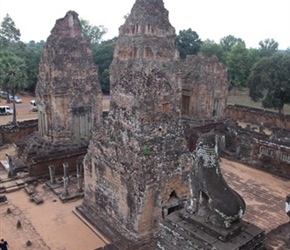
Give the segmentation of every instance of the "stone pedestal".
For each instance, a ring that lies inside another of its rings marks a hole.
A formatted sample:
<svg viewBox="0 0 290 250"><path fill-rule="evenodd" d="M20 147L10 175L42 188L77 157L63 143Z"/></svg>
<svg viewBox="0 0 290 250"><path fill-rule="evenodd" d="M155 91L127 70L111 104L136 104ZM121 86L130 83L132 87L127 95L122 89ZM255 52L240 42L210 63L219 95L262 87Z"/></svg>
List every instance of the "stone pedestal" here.
<svg viewBox="0 0 290 250"><path fill-rule="evenodd" d="M232 227L228 229L215 227L206 222L206 218L204 217L190 214L184 210L171 213L161 224L161 233L157 245L157 249L176 250L198 250L202 249L228 250L240 249L249 250L254 250L263 249L263 241L265 237L265 232L253 224L243 221L232 225Z"/></svg>

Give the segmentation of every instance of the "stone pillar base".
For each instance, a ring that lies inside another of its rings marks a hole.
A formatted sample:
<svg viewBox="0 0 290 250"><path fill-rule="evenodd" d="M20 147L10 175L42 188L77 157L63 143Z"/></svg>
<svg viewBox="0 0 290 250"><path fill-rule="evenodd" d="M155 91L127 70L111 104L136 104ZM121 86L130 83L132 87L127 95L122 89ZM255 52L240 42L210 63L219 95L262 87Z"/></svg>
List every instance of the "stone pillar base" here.
<svg viewBox="0 0 290 250"><path fill-rule="evenodd" d="M263 249L263 241L265 237L265 231L250 223L242 221L236 225L234 225L229 229L220 228L214 227L208 223L202 221L201 216L192 215L183 210L180 211L177 211L169 215L161 224L161 233L157 243L157 249L176 250L198 250L202 249L229 250L239 249L250 250L256 250Z"/></svg>

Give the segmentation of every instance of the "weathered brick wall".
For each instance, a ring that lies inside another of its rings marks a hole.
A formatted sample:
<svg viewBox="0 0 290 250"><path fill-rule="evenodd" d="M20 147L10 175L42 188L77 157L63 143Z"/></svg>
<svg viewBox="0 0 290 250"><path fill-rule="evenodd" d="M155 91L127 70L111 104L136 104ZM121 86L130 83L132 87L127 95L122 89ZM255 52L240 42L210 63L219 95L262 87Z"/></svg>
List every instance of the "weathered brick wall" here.
<svg viewBox="0 0 290 250"><path fill-rule="evenodd" d="M184 121L185 125L185 133L188 147L191 152L195 150L196 143L200 135L213 130L218 134L225 135L225 149L222 153L223 156L235 161L241 162L248 165L282 177L290 179L290 141L289 137L290 131L285 129L273 128L271 136L269 135L248 129L244 129L234 123L230 120L225 120L222 122L213 123L202 125L193 125L189 122ZM269 151L269 155L265 155L268 153Z"/></svg>
<svg viewBox="0 0 290 250"><path fill-rule="evenodd" d="M228 126L228 130L226 138L227 150L228 151L225 157L229 157L234 160L238 161L288 179L290 178L290 146L289 141L290 115L281 115L275 112L238 105L227 105L226 112L227 116L231 118L233 121L250 123L259 126L262 122L265 127L271 128L272 134L268 135L246 129L238 128L232 126Z"/></svg>
<svg viewBox="0 0 290 250"><path fill-rule="evenodd" d="M183 95L187 95L190 98L187 116L194 119L204 119L221 118L225 117L225 110L228 93L228 88L227 71L226 66L221 63L216 57L208 57L199 55L197 56L187 56L186 60L181 64L182 80ZM184 100L182 105L185 105Z"/></svg>
<svg viewBox="0 0 290 250"><path fill-rule="evenodd" d="M46 139L55 141L59 140L76 141L86 138L90 138L91 132L96 124L100 123L102 119L102 96L101 87L98 78L98 70L93 60L91 45L81 34L81 26L77 13L73 11L69 11L64 18L58 19L47 40L43 50L40 63L38 80L36 88L36 97L38 108L40 115L39 130Z"/></svg>
<svg viewBox="0 0 290 250"><path fill-rule="evenodd" d="M99 125L102 121L102 96L101 87L98 81L98 70L93 60L92 50L89 42L81 35L81 24L77 13L69 10L64 18L58 19L48 38L42 53L40 64L38 80L36 88L36 101L38 109L39 120L38 133L30 134L24 141L22 136L18 138L23 139L17 143L17 154L14 158L14 161L29 168L29 174L32 176L38 176L47 175L49 165L55 165L56 169L56 173L62 172L62 166L63 162L68 162L75 167L77 158L82 157L86 154L89 140L95 127Z"/></svg>
<svg viewBox="0 0 290 250"><path fill-rule="evenodd" d="M164 182L161 190L161 200L165 203L169 201L170 199L170 195L173 193L171 192L175 192L177 196L180 200L187 200L189 197L189 185L186 181L182 180L182 178L186 179L188 178L187 173L188 175L188 172L184 172L186 173L183 173L183 176L177 175L173 175L167 180L169 181Z"/></svg>
<svg viewBox="0 0 290 250"><path fill-rule="evenodd" d="M260 132L250 131L245 129L239 128L228 127L230 131L226 133L226 151L222 156L231 158L233 160L241 162L251 166L282 177L290 179L290 146L289 141L283 139L282 137L280 138L259 133Z"/></svg>
<svg viewBox="0 0 290 250"><path fill-rule="evenodd" d="M260 125L262 121L266 127L276 127L281 128L290 129L290 115L281 115L276 112L273 112L261 109L253 108L245 106L239 105L227 105L226 110L226 115L232 119L236 121L239 121L254 124Z"/></svg>
<svg viewBox="0 0 290 250"><path fill-rule="evenodd" d="M290 179L290 147L284 145L278 144L268 140L254 140L252 147L253 148L252 155L252 161L254 166L257 166L266 171L285 178Z"/></svg>
<svg viewBox="0 0 290 250"><path fill-rule="evenodd" d="M37 163L30 164L28 167L28 172L29 176L35 177L39 177L43 178L45 177L49 178L49 166L53 165L55 168L55 174L61 176L62 176L64 172L63 169L63 163L68 163L68 173L69 175L74 174L77 172L76 166L80 159L84 157L85 153L86 152L81 152L78 154L69 156L65 155L62 157L57 158L51 157L51 159L46 159L42 161L38 161Z"/></svg>
<svg viewBox="0 0 290 250"><path fill-rule="evenodd" d="M0 126L0 134L1 134L0 138L2 138L2 143L4 144L8 144L17 143L25 137L34 132L38 130L38 120L36 119L37 120L32 120L20 122L19 121L18 126L8 125L4 125Z"/></svg>
<svg viewBox="0 0 290 250"><path fill-rule="evenodd" d="M210 123L201 124L197 124L194 122L189 121L191 120L185 120L183 121L184 125L185 135L187 141L187 145L191 153L192 152L196 149L196 144L198 139L202 134L210 132L211 130L216 132L218 134L223 135L226 133L227 129L226 120L222 120L217 122L213 121L208 122Z"/></svg>
<svg viewBox="0 0 290 250"><path fill-rule="evenodd" d="M97 214L96 221L100 217L107 219L103 231L112 231L110 225L118 232L113 235L119 234L128 239L137 240L155 234L159 229L159 223L162 218L162 204L166 203L174 190L179 197L188 197L188 179L184 173L188 172L192 164L192 158L186 146L183 129L180 123L181 107L181 78L177 64L179 57L174 45L175 31L168 19L168 12L164 7L163 0L137 0L131 12L124 25L119 28L120 32L110 70L111 84L111 103L108 118L104 120L104 125L96 131L90 143L89 149L84 161L85 177L85 197L83 205L92 214Z"/></svg>
<svg viewBox="0 0 290 250"><path fill-rule="evenodd" d="M87 151L88 145L88 141L76 142L77 143L63 142L61 141L57 142L53 142L47 141L37 132L35 132L22 139L20 142L16 143L16 154L13 158L14 162L16 162L16 166L20 166L27 167L29 175L32 176L42 177L47 176L48 172L48 166L53 165L55 166L55 170L57 174L63 171L63 167L62 164L68 161L70 169L72 167L74 172L76 172L76 163L82 160Z"/></svg>

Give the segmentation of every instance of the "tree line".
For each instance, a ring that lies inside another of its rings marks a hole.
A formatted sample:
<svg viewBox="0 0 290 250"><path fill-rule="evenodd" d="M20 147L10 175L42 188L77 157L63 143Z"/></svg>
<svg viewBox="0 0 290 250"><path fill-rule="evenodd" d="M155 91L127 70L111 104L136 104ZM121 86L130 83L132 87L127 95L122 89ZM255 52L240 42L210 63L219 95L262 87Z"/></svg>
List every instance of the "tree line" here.
<svg viewBox="0 0 290 250"><path fill-rule="evenodd" d="M226 65L228 70L229 90L233 88L249 88L249 94L252 100L262 102L263 107L276 109L282 114L284 105L290 103L290 48L283 51L279 50L279 44L273 39L268 38L259 42L258 48L247 48L245 42L240 38L229 35L224 37L217 43L211 40L201 40L196 32L190 29L180 30L175 41L176 46L179 51L181 60L185 59L187 55L194 55L201 54L205 56L216 56L220 61ZM39 63L42 51L45 41L24 43L20 40L21 34L11 17L7 14L2 21L0 31L0 83L1 89L7 91L13 95L22 90L34 92L37 81ZM96 26L90 24L87 20L81 19L82 31L83 36L91 43L94 61L98 66L99 71L98 73L103 92L109 95L110 89L109 68L112 60L117 38L105 40L102 39L108 30L102 25Z"/></svg>

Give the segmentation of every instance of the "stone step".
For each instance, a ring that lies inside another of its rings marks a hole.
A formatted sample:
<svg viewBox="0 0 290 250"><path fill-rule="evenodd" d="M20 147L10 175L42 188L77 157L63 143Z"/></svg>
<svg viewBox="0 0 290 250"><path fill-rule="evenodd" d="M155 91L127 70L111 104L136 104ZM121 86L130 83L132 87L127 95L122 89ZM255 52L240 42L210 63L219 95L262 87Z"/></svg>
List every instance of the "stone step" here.
<svg viewBox="0 0 290 250"><path fill-rule="evenodd" d="M169 250L176 250L176 246L170 242L166 240L164 239L166 238L160 238L158 242L157 243L157 249L164 250L164 249Z"/></svg>
<svg viewBox="0 0 290 250"><path fill-rule="evenodd" d="M10 186L12 187L5 188L6 193L14 192L20 190L20 187L16 186Z"/></svg>
<svg viewBox="0 0 290 250"><path fill-rule="evenodd" d="M169 215L171 216L165 219L166 223L171 223L180 233L182 235L186 238L190 239L197 244L201 242L207 242L211 244L213 244L216 240L217 242L217 238L211 235L206 233L202 228L198 227L193 223L189 223L181 217L179 213L177 212L178 213L173 213Z"/></svg>
<svg viewBox="0 0 290 250"><path fill-rule="evenodd" d="M171 214L161 223L162 229L161 237L158 240L162 248L163 244L166 250L165 244L170 244L171 241L176 242L180 244L184 244L184 249L191 249L187 247L191 245L196 246L192 248L193 249L199 249L199 247L206 250L214 248L218 250L233 250L237 249L252 250L258 250L263 249L263 242L265 235L263 230L259 228L252 224L246 222L242 223L243 231L239 234L232 238L227 242L220 239L211 235L198 225L187 220L182 219L177 212Z"/></svg>
<svg viewBox="0 0 290 250"><path fill-rule="evenodd" d="M177 236L184 239L185 241L190 242L191 242L192 245L196 245L199 246L204 245L204 242L207 242L206 236L204 232L201 234L202 236L203 237L199 237L200 235L194 235L189 233L191 229L189 230L184 227L174 224L167 220L162 222L162 225L172 231L172 234L174 234L174 236ZM162 241L158 241L162 244L164 243L169 245L173 247L168 250L172 250L181 249L179 248L178 248L172 244L173 241L166 242L164 239ZM208 243L213 243L217 240L212 238L211 238L207 244L208 245L210 244ZM212 247L203 246L204 250L210 250ZM168 249L166 248L165 248L166 250ZM196 248L191 248L194 249Z"/></svg>
<svg viewBox="0 0 290 250"><path fill-rule="evenodd" d="M134 241L131 245L130 244L126 250L145 250L149 249L149 244L151 247L153 244L155 248L156 244L155 240L154 240L152 235L149 235L143 238L142 239L142 240L135 242Z"/></svg>
<svg viewBox="0 0 290 250"><path fill-rule="evenodd" d="M212 236L225 242L231 241L230 240L230 239L241 233L242 229L242 225L243 224L239 223L232 224L230 229L228 229L217 227L206 221L206 216L199 216L195 214L190 214L184 210L180 210L179 216L182 220L183 222L187 222L187 224L192 225L193 225L202 232L202 231L207 233L207 234Z"/></svg>

